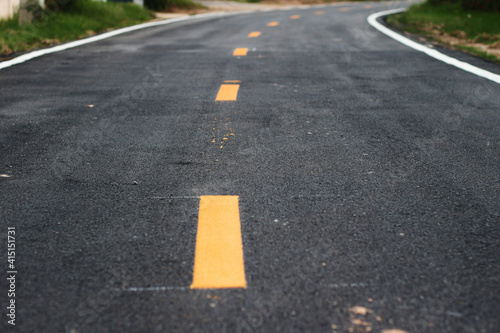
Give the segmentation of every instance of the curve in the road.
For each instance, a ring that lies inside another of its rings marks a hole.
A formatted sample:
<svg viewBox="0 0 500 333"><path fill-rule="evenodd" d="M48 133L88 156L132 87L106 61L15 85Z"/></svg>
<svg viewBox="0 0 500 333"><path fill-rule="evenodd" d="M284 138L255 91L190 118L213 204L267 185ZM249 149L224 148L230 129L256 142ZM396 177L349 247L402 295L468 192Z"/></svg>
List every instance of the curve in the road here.
<svg viewBox="0 0 500 333"><path fill-rule="evenodd" d="M369 24L384 34L409 47L426 54L438 60L484 78L500 84L500 75L496 74L490 72L454 58L418 43L411 40L389 29L376 20L381 17L402 12L407 9L402 8L375 13L369 16L367 20Z"/></svg>
<svg viewBox="0 0 500 333"><path fill-rule="evenodd" d="M45 49L34 51L4 62L0 62L0 70L16 65L47 54L58 52L83 45L106 39L111 37L130 32L147 28L170 24L183 21L225 15L235 15L247 13L252 11L237 11L239 12L201 14L187 17L183 17L161 21L149 22L112 31L95 36ZM390 10L372 14L367 19L369 24L384 34L407 46L448 64L500 84L500 75L490 72L454 58L443 54L437 51L415 42L389 29L377 21L381 17L405 11L405 8ZM289 10L293 8L287 7L280 10ZM325 7L326 6L322 5L317 8ZM291 19L300 17L297 15Z"/></svg>

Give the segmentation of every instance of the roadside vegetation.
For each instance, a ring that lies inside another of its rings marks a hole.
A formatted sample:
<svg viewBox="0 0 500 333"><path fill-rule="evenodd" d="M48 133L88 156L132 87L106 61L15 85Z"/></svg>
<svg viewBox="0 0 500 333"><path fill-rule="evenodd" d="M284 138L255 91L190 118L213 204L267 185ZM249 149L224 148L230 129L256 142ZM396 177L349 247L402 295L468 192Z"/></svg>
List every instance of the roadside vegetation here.
<svg viewBox="0 0 500 333"><path fill-rule="evenodd" d="M493 61L500 62L500 1L492 0L429 0L424 3L412 6L409 10L401 14L392 15L387 18L388 24L398 29L425 36L430 39Z"/></svg>
<svg viewBox="0 0 500 333"><path fill-rule="evenodd" d="M144 0L144 5L148 8L152 10L160 12L165 11L169 12L181 10L185 10L202 9L207 8L200 4L190 0Z"/></svg>
<svg viewBox="0 0 500 333"><path fill-rule="evenodd" d="M49 6L41 8L34 12L34 20L30 23L19 25L17 15L12 19L0 21L0 55L5 56L12 53L35 49L90 36L110 30L143 22L154 18L154 14L146 9L129 3L101 2L86 0L73 0L64 6Z"/></svg>

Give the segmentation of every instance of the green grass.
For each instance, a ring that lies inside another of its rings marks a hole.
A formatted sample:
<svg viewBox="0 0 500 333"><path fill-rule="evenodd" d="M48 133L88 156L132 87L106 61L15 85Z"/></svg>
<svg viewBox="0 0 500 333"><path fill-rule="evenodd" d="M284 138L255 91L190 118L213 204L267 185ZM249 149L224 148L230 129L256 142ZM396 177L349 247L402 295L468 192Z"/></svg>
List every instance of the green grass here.
<svg viewBox="0 0 500 333"><path fill-rule="evenodd" d="M455 45L456 48L464 51L482 58L492 61L500 63L500 59L496 56L492 55L473 47L461 45Z"/></svg>
<svg viewBox="0 0 500 333"><path fill-rule="evenodd" d="M11 19L0 21L0 54L7 55L11 53L35 49L73 40L104 32L111 29L132 25L152 19L155 15L146 9L132 4L107 2L97 2L86 0L76 0L74 5L69 12L60 12L55 14L45 11L41 21L35 22L21 26L18 25L17 16Z"/></svg>
<svg viewBox="0 0 500 333"><path fill-rule="evenodd" d="M500 13L473 11L466 11L458 4L446 4L438 6L433 6L426 3L412 6L407 12L401 14L389 16L388 21L389 24L398 25L412 32L419 32L423 30L431 24L438 26L442 25L442 30L448 33L452 33L456 31L462 31L466 33L468 38L474 39L483 34L493 35L500 34Z"/></svg>
<svg viewBox="0 0 500 333"><path fill-rule="evenodd" d="M395 28L413 33L421 34L440 42L447 43L447 38L440 32L444 32L450 36L459 37L468 43L496 44L500 42L500 13L464 10L459 4L453 4L431 5L427 2L410 7L408 11L400 14L392 15L387 18L387 23ZM473 47L465 45L456 45L455 47L478 56L491 60L500 61L499 58Z"/></svg>
<svg viewBox="0 0 500 333"><path fill-rule="evenodd" d="M191 0L144 0L144 5L149 8L155 11L162 12L168 11L169 12L181 10L191 10L202 9L207 8L202 5Z"/></svg>

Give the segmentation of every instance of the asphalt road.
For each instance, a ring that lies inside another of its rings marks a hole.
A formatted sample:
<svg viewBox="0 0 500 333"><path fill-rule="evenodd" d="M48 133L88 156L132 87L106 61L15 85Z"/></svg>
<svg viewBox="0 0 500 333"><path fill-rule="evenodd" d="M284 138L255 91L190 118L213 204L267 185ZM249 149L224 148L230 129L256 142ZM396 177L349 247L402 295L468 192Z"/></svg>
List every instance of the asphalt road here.
<svg viewBox="0 0 500 333"><path fill-rule="evenodd" d="M7 275L7 227L15 227L16 261L15 297L6 296L11 282L1 278L2 332L407 332L500 332L500 85L415 52L369 27L365 20L369 14L407 4L359 3L327 7L256 13L200 19L138 31L36 59L0 71L0 203L2 275ZM246 288L191 289L201 196L238 196ZM215 101L223 84L239 87L236 101ZM498 73L499 66L453 51L442 51ZM7 308L11 299L16 300L16 326L8 325ZM248 48L247 56L232 56L235 48ZM248 38L250 32L261 32L260 37Z"/></svg>

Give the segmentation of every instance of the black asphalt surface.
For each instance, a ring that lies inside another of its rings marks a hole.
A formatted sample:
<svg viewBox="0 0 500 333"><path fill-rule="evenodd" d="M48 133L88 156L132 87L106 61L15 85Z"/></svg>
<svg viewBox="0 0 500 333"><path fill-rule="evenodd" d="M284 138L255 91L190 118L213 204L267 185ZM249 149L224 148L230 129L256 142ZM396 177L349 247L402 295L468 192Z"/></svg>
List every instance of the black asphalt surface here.
<svg viewBox="0 0 500 333"><path fill-rule="evenodd" d="M3 275L7 275L7 227L16 227L16 327L7 324L7 279L1 278L2 332L379 332L500 332L500 85L445 64L406 47L370 28L365 18L372 13L408 5L399 3L363 3L205 18L138 31L36 59L0 71L0 210ZM247 289L191 290L199 199L200 195L239 195ZM215 102L216 93L225 80L241 80L237 102ZM499 66L453 51L446 51L497 73ZM236 47L249 47L247 57L231 56ZM262 31L259 38L246 38L251 31ZM267 27L274 20L281 25Z"/></svg>

